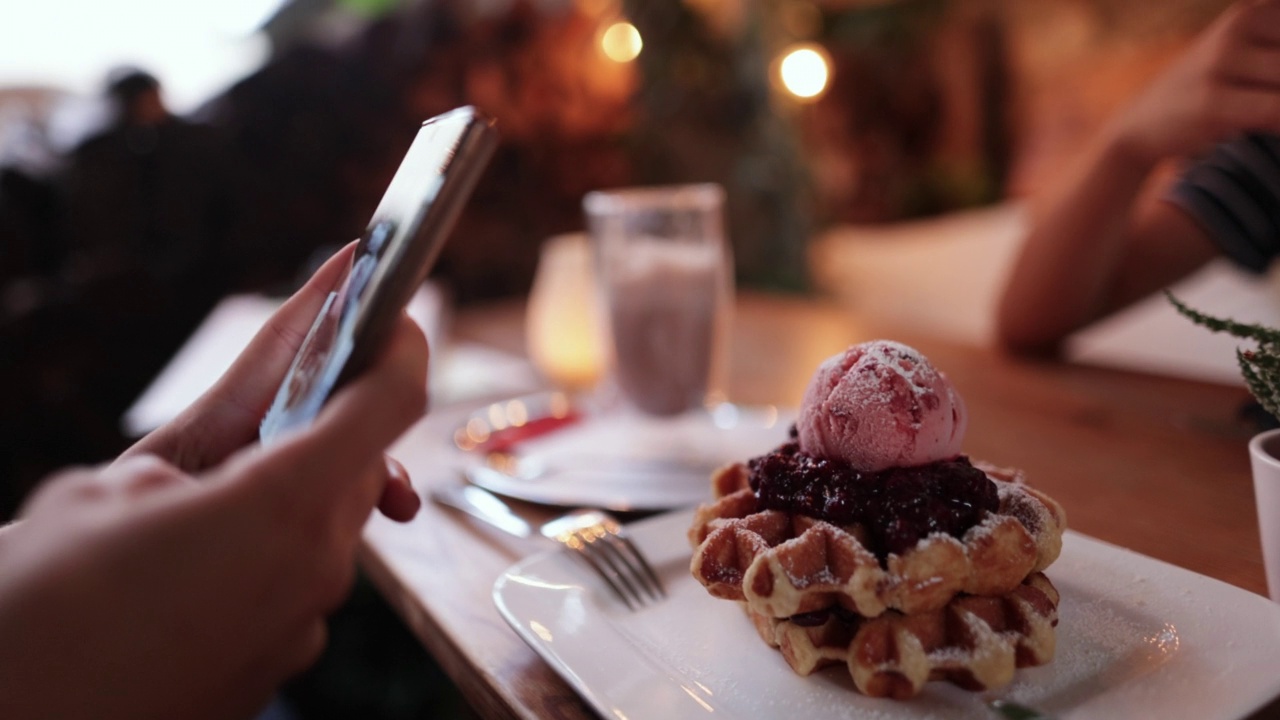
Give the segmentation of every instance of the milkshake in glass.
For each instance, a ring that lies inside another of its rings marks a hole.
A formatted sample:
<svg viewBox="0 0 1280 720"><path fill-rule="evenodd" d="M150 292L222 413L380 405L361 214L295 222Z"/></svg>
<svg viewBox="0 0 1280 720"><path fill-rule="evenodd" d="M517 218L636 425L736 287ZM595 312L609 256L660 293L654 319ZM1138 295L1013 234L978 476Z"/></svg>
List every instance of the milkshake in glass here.
<svg viewBox="0 0 1280 720"><path fill-rule="evenodd" d="M732 291L731 261L724 238L722 217L723 191L716 184L632 189L588 194L584 202L595 251L610 344L611 379L625 403L653 416L673 416L705 405L719 378Z"/></svg>

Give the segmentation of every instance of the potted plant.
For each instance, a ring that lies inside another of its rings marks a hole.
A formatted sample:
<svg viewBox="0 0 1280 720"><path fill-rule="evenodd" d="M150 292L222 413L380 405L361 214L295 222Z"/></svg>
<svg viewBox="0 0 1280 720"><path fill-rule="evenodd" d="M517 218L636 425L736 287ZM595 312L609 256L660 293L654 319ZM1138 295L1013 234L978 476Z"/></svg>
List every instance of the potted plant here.
<svg viewBox="0 0 1280 720"><path fill-rule="evenodd" d="M1280 418L1280 329L1210 316L1188 307L1170 293L1165 293L1178 312L1195 323L1215 332L1224 332L1239 338L1256 342L1256 347L1236 349L1242 376L1255 399L1274 417ZM1267 581L1271 599L1280 603L1280 428L1260 432L1250 440L1249 449Z"/></svg>

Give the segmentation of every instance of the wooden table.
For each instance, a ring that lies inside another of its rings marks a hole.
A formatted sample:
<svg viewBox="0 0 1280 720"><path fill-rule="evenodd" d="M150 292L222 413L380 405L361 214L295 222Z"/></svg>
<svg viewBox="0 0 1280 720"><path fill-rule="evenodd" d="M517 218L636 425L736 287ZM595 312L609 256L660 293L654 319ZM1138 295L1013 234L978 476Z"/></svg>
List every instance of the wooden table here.
<svg viewBox="0 0 1280 720"><path fill-rule="evenodd" d="M1007 356L995 351L955 345L869 326L820 301L755 296L740 299L734 333L729 393L736 402L797 406L809 377L820 361L855 342L886 336L916 346L953 380L967 402L971 417L966 446L971 457L1025 469L1029 482L1054 496L1067 510L1071 528L1258 593L1266 592L1246 444L1253 431L1238 415L1249 395L1241 389ZM538 548L509 540L429 502L414 522L400 527L379 519L370 522L363 561L367 571L484 718L589 718L595 715L501 620L491 600L492 583L510 564ZM516 352L523 350L522 306L510 304L468 311L456 319L455 334ZM430 467L415 467L413 433L396 450L422 488L436 482L457 482Z"/></svg>

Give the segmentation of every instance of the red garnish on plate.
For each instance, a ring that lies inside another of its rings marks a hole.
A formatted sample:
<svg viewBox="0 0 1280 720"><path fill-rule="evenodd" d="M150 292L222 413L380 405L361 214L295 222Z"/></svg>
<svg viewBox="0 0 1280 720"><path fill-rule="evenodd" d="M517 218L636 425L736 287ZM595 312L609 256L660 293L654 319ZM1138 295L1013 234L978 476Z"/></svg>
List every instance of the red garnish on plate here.
<svg viewBox="0 0 1280 720"><path fill-rule="evenodd" d="M562 416L549 416L536 418L518 426L512 426L499 430L494 430L484 442L478 444L474 450L485 454L510 452L520 443L561 429L577 422L583 417L580 413L572 411Z"/></svg>

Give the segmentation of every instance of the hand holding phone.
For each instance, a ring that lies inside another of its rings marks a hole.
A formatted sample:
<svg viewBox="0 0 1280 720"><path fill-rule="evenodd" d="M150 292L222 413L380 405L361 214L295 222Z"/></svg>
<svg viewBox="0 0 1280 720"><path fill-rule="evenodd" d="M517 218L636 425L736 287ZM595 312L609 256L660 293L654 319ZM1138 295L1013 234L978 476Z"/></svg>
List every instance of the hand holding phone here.
<svg viewBox="0 0 1280 720"><path fill-rule="evenodd" d="M310 424L330 396L343 384L366 368L385 344L397 317L426 277L497 144L493 122L470 107L463 107L424 122L360 239L350 267L339 288L331 294L314 321L261 424L259 436L264 443Z"/></svg>

